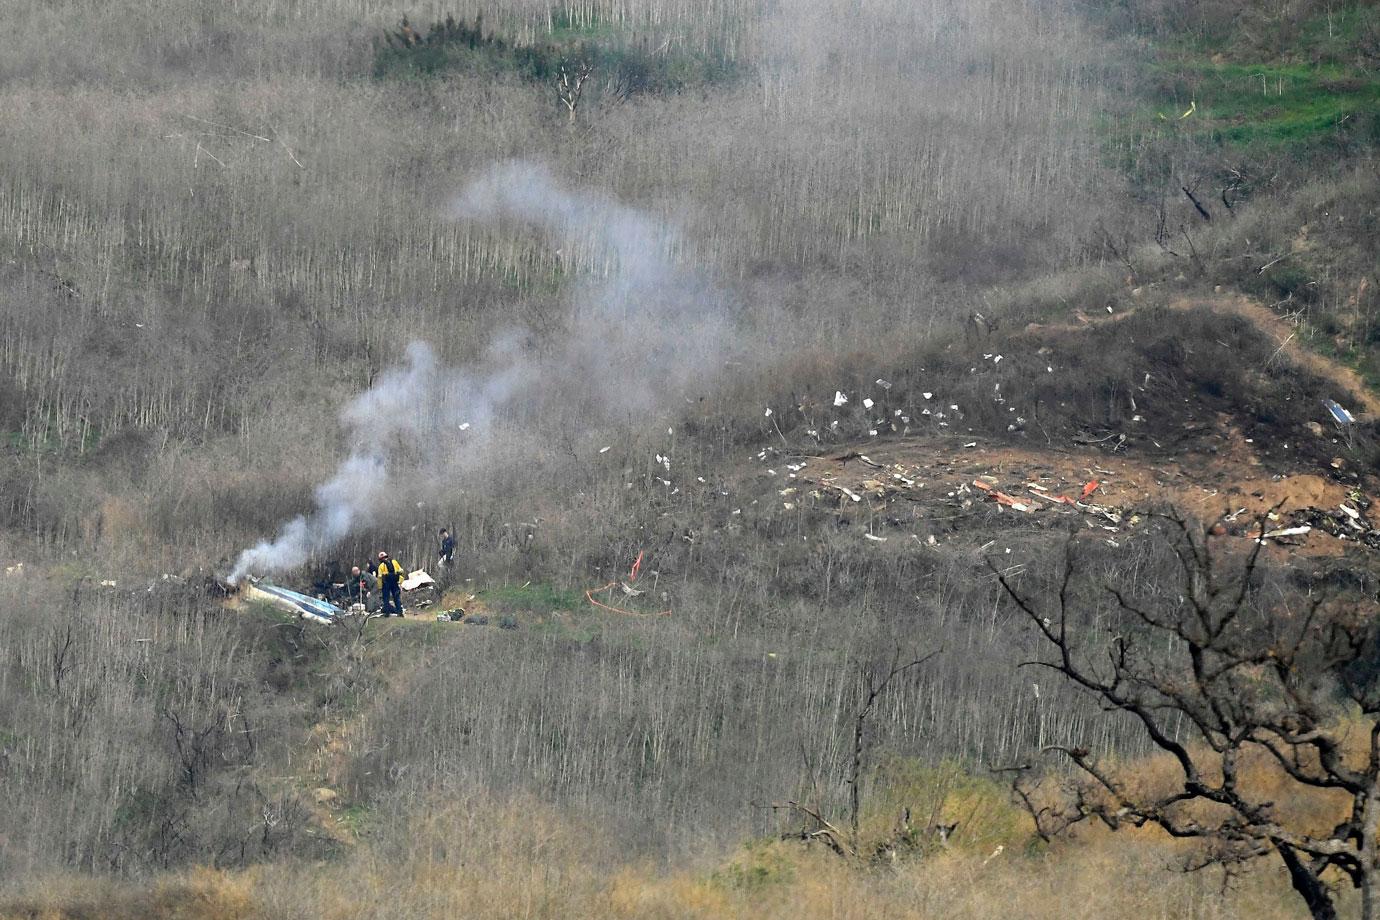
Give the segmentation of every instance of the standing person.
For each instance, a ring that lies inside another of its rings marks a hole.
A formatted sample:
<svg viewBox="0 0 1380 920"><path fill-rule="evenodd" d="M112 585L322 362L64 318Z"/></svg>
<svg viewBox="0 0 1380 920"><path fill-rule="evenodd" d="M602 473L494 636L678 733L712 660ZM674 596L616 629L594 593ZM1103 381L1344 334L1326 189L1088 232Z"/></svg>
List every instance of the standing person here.
<svg viewBox="0 0 1380 920"><path fill-rule="evenodd" d="M455 540L446 527L439 530L440 544L438 563L438 568L448 568L453 564L455 553Z"/></svg>
<svg viewBox="0 0 1380 920"><path fill-rule="evenodd" d="M367 611L369 598L372 593L377 587L377 580L371 571L363 570L358 566L354 566L351 571L350 580L348 587L350 603L360 603Z"/></svg>
<svg viewBox="0 0 1380 920"><path fill-rule="evenodd" d="M401 582L406 573L396 560L390 558L388 553L381 551L378 555L377 577L381 586L382 600L382 612L385 617L390 615L403 616L403 609L401 593Z"/></svg>

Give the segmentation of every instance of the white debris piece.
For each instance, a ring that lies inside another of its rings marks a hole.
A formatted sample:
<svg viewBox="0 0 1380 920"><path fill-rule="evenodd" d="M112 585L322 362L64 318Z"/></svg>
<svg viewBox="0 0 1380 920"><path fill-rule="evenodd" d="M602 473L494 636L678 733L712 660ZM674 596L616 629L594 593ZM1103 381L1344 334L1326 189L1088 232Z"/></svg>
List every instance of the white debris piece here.
<svg viewBox="0 0 1380 920"><path fill-rule="evenodd" d="M1263 542L1265 538L1275 538L1293 536L1301 536L1310 533L1312 529L1309 525L1296 526L1298 527L1278 529L1264 533L1259 542Z"/></svg>
<svg viewBox="0 0 1380 920"><path fill-rule="evenodd" d="M415 570L407 575L400 583L401 590L412 591L425 585L435 585L434 579L424 570Z"/></svg>
<svg viewBox="0 0 1380 920"><path fill-rule="evenodd" d="M771 417L773 413L772 409L768 407L765 411L765 417Z"/></svg>
<svg viewBox="0 0 1380 920"><path fill-rule="evenodd" d="M883 379L879 378L874 381L876 385L880 386L885 390L890 390L893 384Z"/></svg>
<svg viewBox="0 0 1380 920"><path fill-rule="evenodd" d="M471 423L467 422L459 425L459 430L463 431L467 430L471 427Z"/></svg>
<svg viewBox="0 0 1380 920"><path fill-rule="evenodd" d="M933 397L933 392L923 392L922 395L924 399L929 400Z"/></svg>
<svg viewBox="0 0 1380 920"><path fill-rule="evenodd" d="M864 537L870 540L877 542L886 542L888 538L879 536L869 533L865 533Z"/></svg>
<svg viewBox="0 0 1380 920"><path fill-rule="evenodd" d="M870 398L864 398L863 404L866 409L870 409L874 406L874 401Z"/></svg>
<svg viewBox="0 0 1380 920"><path fill-rule="evenodd" d="M840 490L855 503L862 501L861 497L847 488L840 486Z"/></svg>
<svg viewBox="0 0 1380 920"><path fill-rule="evenodd" d="M840 391L836 391L833 405L836 407L840 407L844 405L848 402L848 397Z"/></svg>
<svg viewBox="0 0 1380 920"><path fill-rule="evenodd" d="M601 454L607 453L611 448L611 446L606 446L597 451Z"/></svg>

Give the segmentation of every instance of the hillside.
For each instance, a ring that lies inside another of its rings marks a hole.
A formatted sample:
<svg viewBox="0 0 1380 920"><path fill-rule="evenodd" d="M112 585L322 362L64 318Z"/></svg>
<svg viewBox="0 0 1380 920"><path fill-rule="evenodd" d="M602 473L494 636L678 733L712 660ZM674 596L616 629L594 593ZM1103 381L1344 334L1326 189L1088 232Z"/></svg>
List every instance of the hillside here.
<svg viewBox="0 0 1380 920"><path fill-rule="evenodd" d="M789 2L471 2L406 11L368 1L222 4L196 11L122 2L25 8L1 42L0 185L0 720L0 917L721 917L1254 916L1370 916L1367 830L1337 831L1380 785L1375 623L1380 522L1380 263L1375 262L1380 16L1370 3ZM350 614L332 627L299 620L248 597L251 577L313 594L382 550L440 579L437 601L396 620ZM457 537L456 566L433 566L440 526Z"/></svg>

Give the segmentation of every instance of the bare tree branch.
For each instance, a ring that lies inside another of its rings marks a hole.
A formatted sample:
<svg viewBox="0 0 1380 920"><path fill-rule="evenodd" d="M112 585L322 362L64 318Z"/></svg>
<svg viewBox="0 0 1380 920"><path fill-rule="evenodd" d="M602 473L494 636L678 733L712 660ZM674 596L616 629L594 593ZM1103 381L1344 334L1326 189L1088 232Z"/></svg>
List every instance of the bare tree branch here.
<svg viewBox="0 0 1380 920"><path fill-rule="evenodd" d="M1322 875L1333 868L1362 891L1363 917L1377 916L1376 876L1380 861L1380 724L1374 709L1361 706L1368 748L1359 755L1347 732L1355 732L1356 711L1344 712L1339 699L1376 702L1374 668L1357 670L1377 641L1374 616L1357 614L1374 601L1334 594L1301 597L1279 587L1264 591L1262 542L1256 540L1244 557L1223 560L1186 520L1170 515L1163 519L1181 574L1181 594L1145 586L1104 585L1125 621L1103 647L1086 626L1076 598L1085 578L1075 578L1074 543L1067 545L1063 565L1040 604L1035 591L1022 590L989 560L1003 591L1052 654L1029 662L1058 671L1072 684L1099 697L1107 708L1134 717L1155 747L1173 757L1183 775L1171 789L1154 792L1126 782L1085 747L1064 743L1044 749L1067 760L1076 772L1055 798L1037 791L1030 764L1009 768L1012 794L1033 819L1037 835L1046 841L1091 817L1111 828L1153 825L1172 837L1199 841L1202 848L1185 866L1194 872L1215 864L1224 868L1224 885L1239 864L1276 853L1282 861L1294 888L1317 920L1336 918L1334 895ZM1272 767L1298 788L1347 792L1352 804L1346 817L1329 834L1291 824L1245 780L1245 771Z"/></svg>

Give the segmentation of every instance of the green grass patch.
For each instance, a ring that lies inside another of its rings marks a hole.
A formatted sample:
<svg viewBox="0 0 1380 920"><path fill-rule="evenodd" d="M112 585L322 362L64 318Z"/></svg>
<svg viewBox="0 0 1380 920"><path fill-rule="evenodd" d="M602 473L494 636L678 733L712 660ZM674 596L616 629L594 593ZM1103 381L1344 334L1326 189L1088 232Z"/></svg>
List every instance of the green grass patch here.
<svg viewBox="0 0 1380 920"><path fill-rule="evenodd" d="M574 20L568 15L553 13L545 40L523 45L485 27L481 16L472 22L448 16L425 27L415 26L404 19L397 30L388 32L375 43L374 75L381 79L434 77L454 73L472 73L488 76L512 75L529 82L556 87L583 74L588 89L621 97L641 94L674 92L693 86L731 82L739 76L740 66L729 52L730 43L725 40L699 43L693 47L672 37L657 43L648 36L634 37L627 29L599 16Z"/></svg>
<svg viewBox="0 0 1380 920"><path fill-rule="evenodd" d="M574 10L559 8L551 11L547 36L549 41L557 43L575 41L594 41L613 42L620 38L621 29L615 21L596 10L588 10L577 16Z"/></svg>
<svg viewBox="0 0 1380 920"><path fill-rule="evenodd" d="M1167 157L1186 143L1200 148L1229 150L1252 156L1286 155L1303 159L1356 146L1372 147L1380 140L1380 77L1333 67L1247 65L1196 61L1155 64L1158 81L1145 106L1137 110L1112 143L1127 153Z"/></svg>
<svg viewBox="0 0 1380 920"><path fill-rule="evenodd" d="M371 808L365 804L356 803L345 807L338 812L338 821L357 837L365 836L368 832L373 817Z"/></svg>
<svg viewBox="0 0 1380 920"><path fill-rule="evenodd" d="M1125 118L1106 125L1109 159L1142 180L1161 178L1194 152L1234 159L1291 158L1303 164L1380 147L1380 73L1373 64L1380 42L1380 12L1350 7L1332 14L1310 17L1300 26L1266 34L1182 35L1155 43L1138 94L1141 103Z"/></svg>
<svg viewBox="0 0 1380 920"><path fill-rule="evenodd" d="M580 591L561 588L545 583L528 583L520 586L502 586L485 590L482 596L483 601L496 612L523 613L547 613L555 611L572 611L583 608L586 600Z"/></svg>
<svg viewBox="0 0 1380 920"><path fill-rule="evenodd" d="M65 437L59 435L56 425L49 425L40 439L22 430L8 429L0 430L0 450L7 450L22 454L58 456L62 455L69 456L89 453L99 446L102 436L101 432L94 427L87 427Z"/></svg>
<svg viewBox="0 0 1380 920"><path fill-rule="evenodd" d="M1303 329L1302 341L1316 352L1341 364L1356 372L1366 386L1373 392L1380 392L1380 358L1375 349L1359 345L1348 347L1339 344L1335 338L1314 327L1305 325Z"/></svg>

